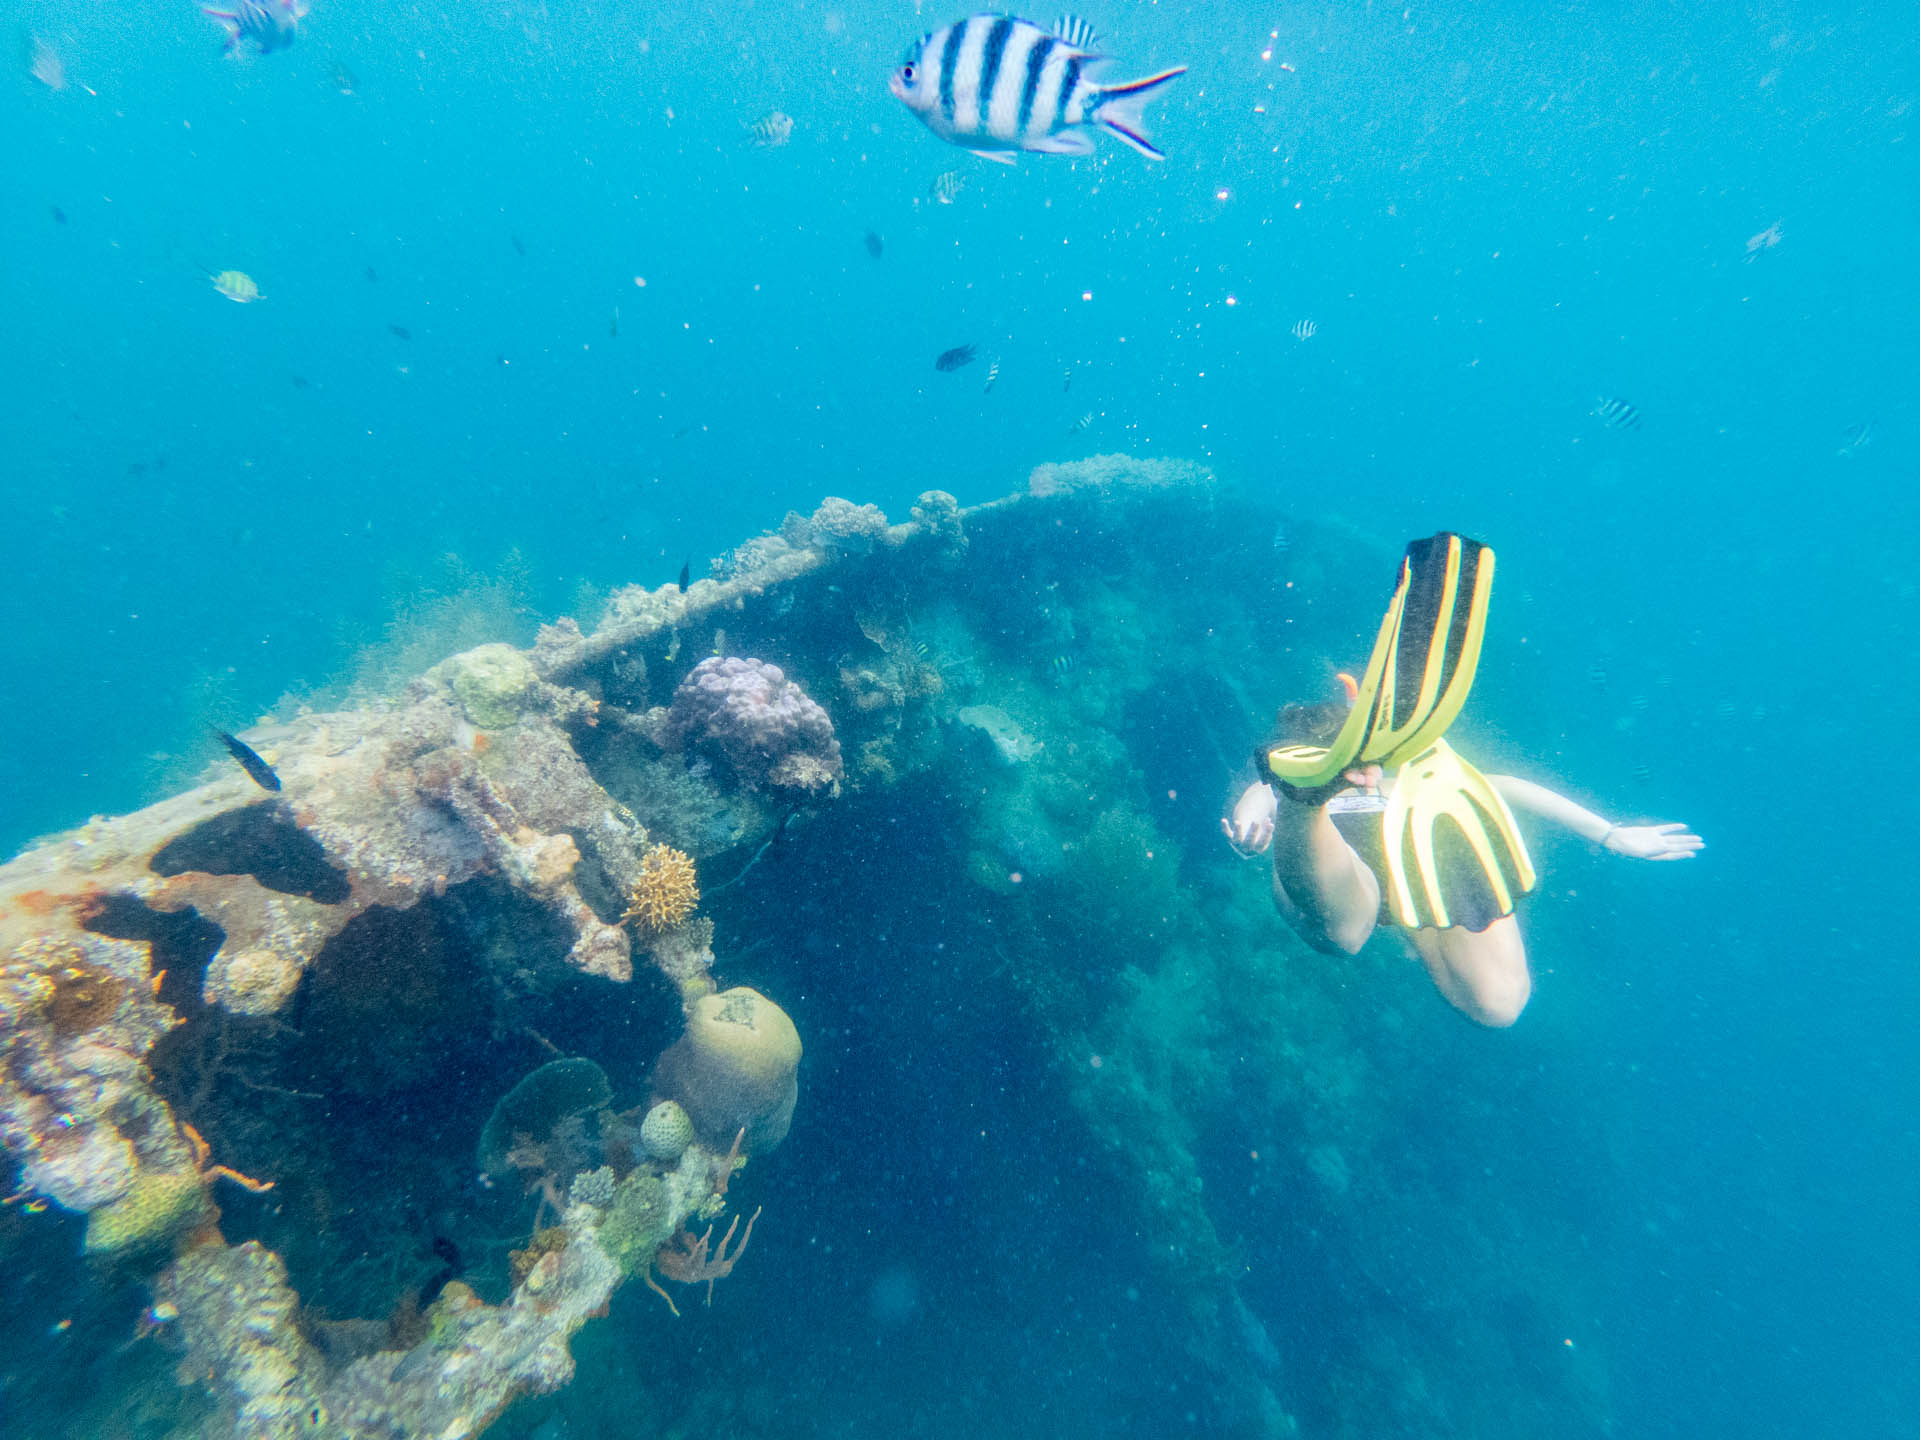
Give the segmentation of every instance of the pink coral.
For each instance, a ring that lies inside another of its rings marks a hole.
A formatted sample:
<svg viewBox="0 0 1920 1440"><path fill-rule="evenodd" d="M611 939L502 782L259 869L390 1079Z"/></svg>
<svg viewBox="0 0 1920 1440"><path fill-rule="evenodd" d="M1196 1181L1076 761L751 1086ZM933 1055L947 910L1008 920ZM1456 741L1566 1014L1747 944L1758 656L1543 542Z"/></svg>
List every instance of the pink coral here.
<svg viewBox="0 0 1920 1440"><path fill-rule="evenodd" d="M717 753L745 785L771 785L811 791L836 786L843 774L840 750L829 715L777 666L746 657L711 657L700 662L678 686L668 713L663 738L677 749L690 745Z"/></svg>

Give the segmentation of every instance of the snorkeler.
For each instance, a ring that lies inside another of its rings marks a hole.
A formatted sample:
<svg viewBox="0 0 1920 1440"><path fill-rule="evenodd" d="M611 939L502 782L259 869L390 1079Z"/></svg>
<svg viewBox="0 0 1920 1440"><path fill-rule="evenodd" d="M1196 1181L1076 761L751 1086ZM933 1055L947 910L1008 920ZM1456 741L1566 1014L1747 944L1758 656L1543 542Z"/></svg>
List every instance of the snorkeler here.
<svg viewBox="0 0 1920 1440"><path fill-rule="evenodd" d="M1682 824L1617 825L1542 786L1508 776L1484 776L1441 738L1464 704L1478 665L1492 583L1494 552L1480 543L1444 532L1409 545L1368 666L1358 682L1345 676L1347 703L1284 708L1276 735L1256 751L1259 777L1243 791L1221 828L1238 852L1249 857L1272 849L1275 904L1307 943L1326 953L1357 953L1383 918L1402 931L1442 995L1471 1019L1494 1028L1512 1025L1528 1001L1531 983L1514 905L1537 879L1513 809L1553 821L1615 854L1656 861L1691 858L1704 844Z"/></svg>

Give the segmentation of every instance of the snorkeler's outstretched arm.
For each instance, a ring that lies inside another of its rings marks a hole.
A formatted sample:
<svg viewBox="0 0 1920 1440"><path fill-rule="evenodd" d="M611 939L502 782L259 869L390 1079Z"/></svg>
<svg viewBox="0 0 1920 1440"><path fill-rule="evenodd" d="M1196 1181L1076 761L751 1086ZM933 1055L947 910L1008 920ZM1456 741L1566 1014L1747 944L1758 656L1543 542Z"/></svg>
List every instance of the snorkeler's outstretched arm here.
<svg viewBox="0 0 1920 1440"><path fill-rule="evenodd" d="M1704 841L1680 822L1649 825L1617 825L1556 792L1529 781L1510 776L1494 775L1487 777L1509 806L1557 823L1609 851L1632 858L1661 861L1692 858L1704 845Z"/></svg>

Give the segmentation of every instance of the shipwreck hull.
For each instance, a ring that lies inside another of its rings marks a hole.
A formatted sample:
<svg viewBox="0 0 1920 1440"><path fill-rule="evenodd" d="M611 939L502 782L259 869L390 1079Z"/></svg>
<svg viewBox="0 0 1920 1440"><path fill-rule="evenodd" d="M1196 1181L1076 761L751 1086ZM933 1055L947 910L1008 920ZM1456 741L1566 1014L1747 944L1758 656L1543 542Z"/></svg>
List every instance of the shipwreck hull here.
<svg viewBox="0 0 1920 1440"><path fill-rule="evenodd" d="M904 524L839 500L734 550L688 588L622 589L591 628L560 620L525 651L494 644L447 659L383 705L267 721L245 735L281 778L271 795L235 768L147 809L48 839L0 869L0 1133L17 1175L0 1245L88 1295L76 1326L111 1341L141 1384L164 1362L183 1388L167 1423L211 1437L478 1435L520 1398L554 1394L575 1374L574 1338L679 1235L766 1200L768 1227L820 1205L868 1213L835 1188L915 1190L908 1154L948 1156L962 1136L919 1129L1001 1104L941 1067L999 1049L1040 1113L967 1149L969 1172L1059 1167L1060 1179L1007 1185L980 1230L1010 1225L1049 1183L1069 1206L1049 1234L984 1246L1022 1306L1048 1282L1099 1285L1061 1247L1125 1248L1136 1278L1124 1293L1061 1296L1062 1310L1107 1339L1038 1341L1113 1369L1061 1384L1086 1422L1163 1406L1213 1433L1290 1434L1303 1402L1355 1431L1457 1423L1463 1398L1422 1399L1447 1362L1419 1328L1366 1321L1337 1382L1290 1371L1273 1304L1244 1289L1259 1225L1207 1184L1248 1150L1316 1216L1374 1205L1387 1232L1420 1198L1389 1196L1368 1152L1389 1134L1351 1018L1272 922L1259 876L1223 872L1204 845L1215 803L1268 691L1308 672L1287 658L1312 625L1270 550L1271 510L1221 493L1203 467L1105 457L1037 470L1023 493L969 510L930 492ZM648 1075L701 995L747 982L793 1010L806 1045L794 1142L735 1174L725 1136L705 1133L665 1159L615 1139L653 1098ZM609 1074L615 1101L590 1115L584 1160L552 1138L490 1174L474 1149L514 1082L559 1055L589 1056ZM750 657L766 706L830 717L831 735L701 729L683 714L701 662ZM692 920L636 920L645 857L663 846L694 861L705 902ZM1568 1434L1603 1422L1599 1378L1584 1373L1535 1387ZM33 1410L23 1371L79 1386L84 1373L57 1339L9 1373L0 1403ZM1208 577L1238 547L1268 573L1240 593L1212 592ZM668 1335L674 1317L643 1292L644 1322L622 1296L614 1324ZM778 1424L698 1398L685 1412L748 1433ZM794 1292L763 1279L761 1322L789 1333ZM1570 1304L1574 1280L1498 1282ZM776 1344L792 1373L821 1363L792 1335ZM1151 1324L1088 1317L1151 1306Z"/></svg>

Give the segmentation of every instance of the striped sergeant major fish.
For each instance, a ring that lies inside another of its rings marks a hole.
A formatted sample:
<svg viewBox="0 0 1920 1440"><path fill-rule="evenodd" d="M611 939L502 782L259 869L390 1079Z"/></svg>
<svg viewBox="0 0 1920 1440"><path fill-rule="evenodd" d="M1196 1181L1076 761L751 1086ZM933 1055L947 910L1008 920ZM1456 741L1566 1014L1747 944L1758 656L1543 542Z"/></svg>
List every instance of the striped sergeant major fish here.
<svg viewBox="0 0 1920 1440"><path fill-rule="evenodd" d="M1015 150L1080 156L1093 152L1093 141L1081 127L1099 126L1151 160L1165 157L1143 134L1143 106L1159 89L1186 71L1184 66L1167 69L1140 80L1110 85L1098 83L1091 74L1105 61L1089 49L1095 38L1089 25L1070 16L1058 21L1051 33L1030 22L1006 16L978 14L928 34L918 41L889 79L890 90L938 136L987 159L1011 164Z"/></svg>
<svg viewBox="0 0 1920 1440"><path fill-rule="evenodd" d="M1592 412L1608 429L1639 428L1641 424L1641 415L1636 406L1621 398L1601 396Z"/></svg>
<svg viewBox="0 0 1920 1440"><path fill-rule="evenodd" d="M244 42L251 42L255 53L262 55L291 46L297 37L299 22L308 14L308 0L237 0L232 9L226 10L207 5L201 5L202 12L228 29L227 54L241 53Z"/></svg>

